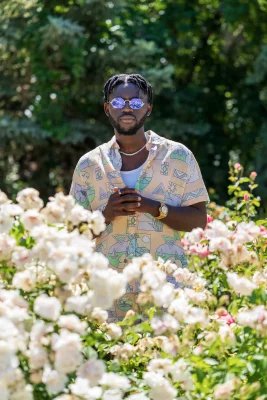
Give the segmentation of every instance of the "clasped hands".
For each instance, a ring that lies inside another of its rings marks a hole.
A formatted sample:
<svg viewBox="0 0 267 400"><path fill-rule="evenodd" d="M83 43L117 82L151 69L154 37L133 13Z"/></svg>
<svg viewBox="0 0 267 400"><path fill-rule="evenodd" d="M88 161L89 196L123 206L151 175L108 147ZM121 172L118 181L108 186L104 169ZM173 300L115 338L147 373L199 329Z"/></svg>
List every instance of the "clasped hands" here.
<svg viewBox="0 0 267 400"><path fill-rule="evenodd" d="M123 216L134 215L137 213L148 213L158 215L158 208L159 202L153 200L145 197L141 196L136 189L126 186L120 189L118 187L114 187L114 192L110 196L107 204L103 212L105 219L106 223L113 221L116 217Z"/></svg>

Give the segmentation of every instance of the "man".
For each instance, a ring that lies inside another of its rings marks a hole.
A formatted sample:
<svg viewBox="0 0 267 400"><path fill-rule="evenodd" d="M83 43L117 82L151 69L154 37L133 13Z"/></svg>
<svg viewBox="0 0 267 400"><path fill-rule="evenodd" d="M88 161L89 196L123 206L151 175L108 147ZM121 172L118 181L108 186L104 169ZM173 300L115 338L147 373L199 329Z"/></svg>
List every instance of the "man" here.
<svg viewBox="0 0 267 400"><path fill-rule="evenodd" d="M164 138L151 131L144 132L144 124L146 119L152 112L152 87L140 74L122 74L111 77L104 86L104 110L114 129L115 136L107 143L103 144L83 156L79 161L74 172L71 193L80 204L89 209L102 211L107 225L106 229L96 240L96 249L107 257L111 267L119 271L134 257L149 253L155 258L161 257L165 261L169 260L184 268L187 264L178 231L190 231L194 228L205 227L207 218L205 203L209 198L197 163L191 151L183 145ZM126 294L116 301L113 308L109 311L109 322L122 320L128 310L134 308L139 288L139 282L135 281L128 285ZM175 284L174 278L170 276L167 280Z"/></svg>

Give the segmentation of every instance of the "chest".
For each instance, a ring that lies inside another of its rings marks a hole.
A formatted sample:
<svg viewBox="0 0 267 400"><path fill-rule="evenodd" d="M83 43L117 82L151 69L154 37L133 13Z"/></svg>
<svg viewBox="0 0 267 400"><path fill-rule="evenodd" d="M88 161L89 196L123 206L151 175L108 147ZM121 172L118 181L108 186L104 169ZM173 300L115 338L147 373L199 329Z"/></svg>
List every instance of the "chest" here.
<svg viewBox="0 0 267 400"><path fill-rule="evenodd" d="M129 171L134 170L138 168L142 165L144 164L148 157L149 153L146 149L143 152L134 156L126 156L122 154L122 165L121 170L124 171Z"/></svg>

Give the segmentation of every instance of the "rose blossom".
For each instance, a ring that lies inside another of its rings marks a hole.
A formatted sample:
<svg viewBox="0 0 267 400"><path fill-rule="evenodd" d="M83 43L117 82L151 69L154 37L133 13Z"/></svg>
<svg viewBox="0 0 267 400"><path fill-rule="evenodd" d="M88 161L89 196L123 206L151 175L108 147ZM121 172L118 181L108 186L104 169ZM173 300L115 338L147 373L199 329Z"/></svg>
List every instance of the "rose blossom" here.
<svg viewBox="0 0 267 400"><path fill-rule="evenodd" d="M61 304L59 301L56 297L47 297L49 296L45 294L41 294L43 295L38 296L35 301L34 304L34 309L35 313L48 320L56 321L59 317L61 310Z"/></svg>
<svg viewBox="0 0 267 400"><path fill-rule="evenodd" d="M62 391L64 389L66 384L68 380L66 375L58 372L59 371L53 370L52 370L50 366L46 366L44 370L42 378L42 382L46 385L48 392L55 394Z"/></svg>
<svg viewBox="0 0 267 400"><path fill-rule="evenodd" d="M227 280L229 285L233 288L236 293L246 296L250 296L255 288L257 287L256 284L249 280L244 277L239 276L235 273L228 272L227 275Z"/></svg>
<svg viewBox="0 0 267 400"><path fill-rule="evenodd" d="M36 189L30 188L26 188L17 193L17 197L16 199L20 206L25 210L31 209L35 209L40 210L43 206L43 202L41 198L39 197L39 193Z"/></svg>
<svg viewBox="0 0 267 400"><path fill-rule="evenodd" d="M82 363L82 347L81 340L79 334L72 333L62 328L60 335L53 334L52 347L55 352L55 366L57 371L64 373L71 373L75 371L78 366Z"/></svg>
<svg viewBox="0 0 267 400"><path fill-rule="evenodd" d="M230 325L234 323L235 323L235 318L224 309L220 309L216 311L217 316L218 314L218 319L216 319L220 322L228 324L226 325Z"/></svg>
<svg viewBox="0 0 267 400"><path fill-rule="evenodd" d="M95 359L92 359L87 361L79 367L78 372L77 370L77 375L83 378L85 378L89 380L91 386L97 385L105 372L106 372L106 366L104 361Z"/></svg>
<svg viewBox="0 0 267 400"><path fill-rule="evenodd" d="M43 223L44 218L43 217L36 209L30 209L26 211L25 211L21 218L20 218L22 223L25 228L26 229L30 231L31 230L35 227L38 226L42 225Z"/></svg>
<svg viewBox="0 0 267 400"><path fill-rule="evenodd" d="M102 396L103 389L99 387L91 387L88 380L80 377L77 377L75 383L73 383L69 385L71 392L75 395L83 398L87 400L95 400L103 397Z"/></svg>

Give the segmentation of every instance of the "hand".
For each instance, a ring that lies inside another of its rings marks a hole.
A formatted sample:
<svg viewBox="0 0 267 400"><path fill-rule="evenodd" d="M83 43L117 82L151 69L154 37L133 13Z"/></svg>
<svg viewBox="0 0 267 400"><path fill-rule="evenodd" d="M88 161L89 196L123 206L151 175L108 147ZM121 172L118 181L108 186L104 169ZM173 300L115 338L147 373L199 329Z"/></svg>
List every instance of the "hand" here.
<svg viewBox="0 0 267 400"><path fill-rule="evenodd" d="M137 194L141 200L140 201L140 207L138 207L137 212L140 213L148 213L152 215L153 217L157 217L159 215L159 211L160 203L159 201L148 198L143 196L138 193ZM136 208L131 209L129 206L129 210L136 210Z"/></svg>
<svg viewBox="0 0 267 400"><path fill-rule="evenodd" d="M136 189L130 188L126 185L124 188L120 189L116 187L114 189L114 193L110 195L108 202L104 210L103 214L105 218L105 222L108 223L114 220L116 217L121 216L135 215L137 213L140 206L141 197L138 193ZM120 195L119 193L120 190Z"/></svg>

